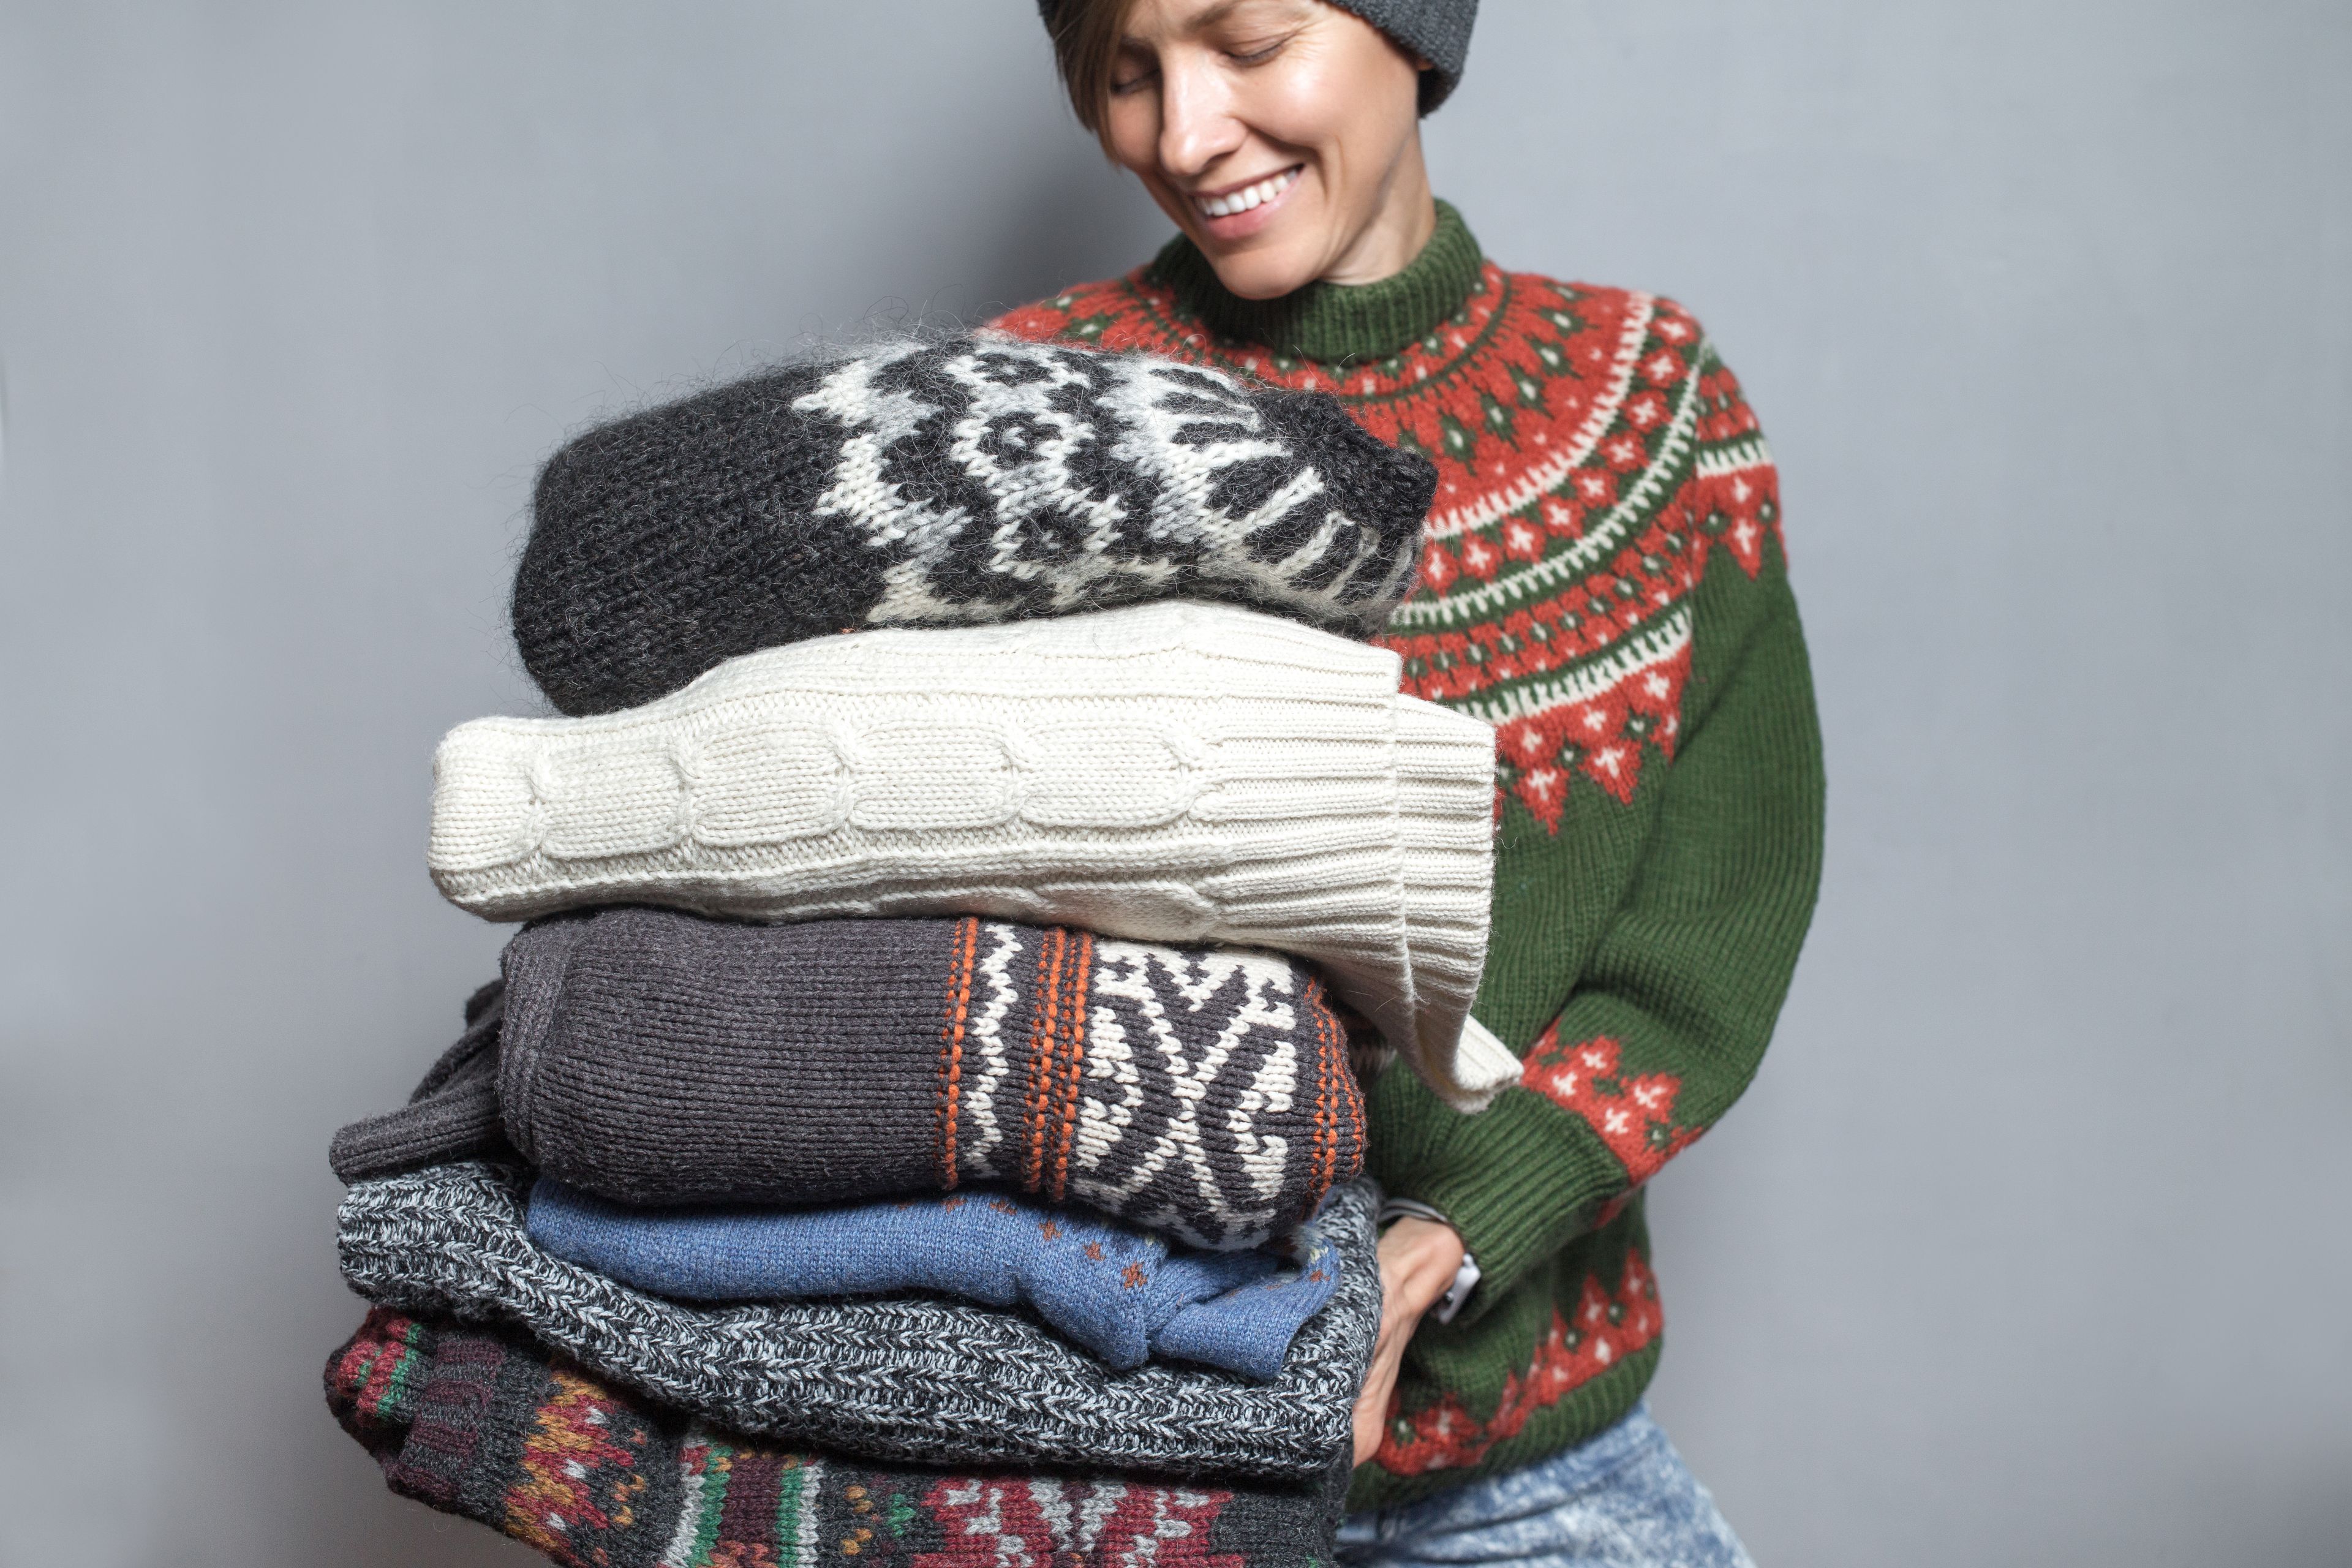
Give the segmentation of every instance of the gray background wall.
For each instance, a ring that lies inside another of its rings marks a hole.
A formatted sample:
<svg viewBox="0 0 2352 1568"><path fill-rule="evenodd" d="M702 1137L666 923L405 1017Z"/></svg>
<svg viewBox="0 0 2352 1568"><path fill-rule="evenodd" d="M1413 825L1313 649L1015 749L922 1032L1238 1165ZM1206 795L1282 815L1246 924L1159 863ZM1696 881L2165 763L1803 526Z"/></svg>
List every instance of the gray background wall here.
<svg viewBox="0 0 2352 1568"><path fill-rule="evenodd" d="M1965 5L1489 2L1464 94L1429 126L1437 182L1508 265L1670 290L1701 312L1742 374L1779 452L1833 773L1832 857L1818 924L1768 1069L1734 1117L1659 1180L1654 1211L1673 1333L1654 1404L1766 1564L2352 1563L2352 13L2339 4L1979 0ZM0 356L6 373L0 559L0 1563L517 1563L527 1552L392 1499L320 1407L318 1364L359 1313L334 1272L326 1138L339 1121L390 1104L444 1042L501 934L438 903L420 865L430 744L454 721L532 704L502 637L501 592L535 462L583 420L788 348L892 299L968 312L1131 265L1164 229L1058 107L1028 2L68 5L0 0Z"/></svg>

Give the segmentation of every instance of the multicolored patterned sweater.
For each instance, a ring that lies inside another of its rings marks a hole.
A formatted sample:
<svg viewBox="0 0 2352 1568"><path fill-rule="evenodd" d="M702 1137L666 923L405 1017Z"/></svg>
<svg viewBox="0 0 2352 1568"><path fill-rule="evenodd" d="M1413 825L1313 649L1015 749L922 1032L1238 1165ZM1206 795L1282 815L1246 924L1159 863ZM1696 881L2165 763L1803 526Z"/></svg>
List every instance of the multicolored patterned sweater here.
<svg viewBox="0 0 2352 1568"><path fill-rule="evenodd" d="M682 1422L602 1383L520 1335L375 1309L325 1367L326 1400L339 1421L377 1460L392 1490L531 1545L563 1568L1121 1568L1160 1563L1216 1568L1331 1568L1341 1475L1298 1489L1258 1490L1142 1482L1116 1477L951 1472L888 1466L740 1438Z"/></svg>
<svg viewBox="0 0 2352 1568"><path fill-rule="evenodd" d="M1005 314L994 325L1019 335L1153 353L1339 395L1366 429L1429 456L1441 473L1416 584L1381 639L1402 656L1410 690L1493 723L1499 762L1494 928L1475 1016L1523 1057L1522 1080L1476 1117L1447 1110L1409 1073L1387 1071L1370 1087L1369 1168L1391 1194L1433 1204L1460 1229L1485 1278L1453 1323L1425 1322L1409 1348L1383 1445L1354 1478L1351 1507L1400 1503L1538 1458L1599 1433L1630 1410L1655 1369L1663 1325L1641 1199L1643 1184L1725 1112L1756 1071L1792 973L1819 886L1824 786L1807 655L1786 572L1775 468L1737 381L1687 311L1653 295L1511 273L1486 260L1458 215L1441 202L1436 235L1404 273L1371 286L1316 285L1276 301L1244 301L1223 290L1202 254L1180 237L1147 267Z"/></svg>

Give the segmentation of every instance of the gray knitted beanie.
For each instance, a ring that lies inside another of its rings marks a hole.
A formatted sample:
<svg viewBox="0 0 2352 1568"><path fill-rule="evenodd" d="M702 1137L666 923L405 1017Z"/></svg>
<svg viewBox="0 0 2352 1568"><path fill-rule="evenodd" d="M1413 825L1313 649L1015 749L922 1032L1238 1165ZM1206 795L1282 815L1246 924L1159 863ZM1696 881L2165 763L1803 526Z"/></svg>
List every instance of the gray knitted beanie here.
<svg viewBox="0 0 2352 1568"><path fill-rule="evenodd" d="M770 647L863 627L961 626L1056 616L1164 598L1222 599L1360 637L1378 632L1410 584L1435 469L1366 433L1327 395L1273 390L1166 360L987 336L893 342L753 376L587 431L558 451L542 470L512 599L513 632L526 668L558 710L578 716L636 706L677 689L727 659Z"/></svg>
<svg viewBox="0 0 2352 1568"><path fill-rule="evenodd" d="M1431 63L1419 82L1419 110L1424 116L1438 107L1454 90L1464 70L1479 0L1328 0L1381 29L1403 48ZM1050 34L1071 0L1039 0L1040 12Z"/></svg>

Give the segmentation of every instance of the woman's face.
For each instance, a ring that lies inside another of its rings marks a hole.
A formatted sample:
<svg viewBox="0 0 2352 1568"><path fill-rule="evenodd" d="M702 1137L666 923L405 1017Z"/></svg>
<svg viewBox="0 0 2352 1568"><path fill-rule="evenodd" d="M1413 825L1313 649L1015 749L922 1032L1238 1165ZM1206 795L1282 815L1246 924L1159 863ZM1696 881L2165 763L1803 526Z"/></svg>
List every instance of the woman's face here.
<svg viewBox="0 0 2352 1568"><path fill-rule="evenodd" d="M1400 270L1426 239L1428 198L1418 134L1418 63L1367 22L1322 0L1136 0L1124 28L1105 121L1110 148L1212 262L1225 288L1244 298L1273 299L1318 279L1367 282Z"/></svg>

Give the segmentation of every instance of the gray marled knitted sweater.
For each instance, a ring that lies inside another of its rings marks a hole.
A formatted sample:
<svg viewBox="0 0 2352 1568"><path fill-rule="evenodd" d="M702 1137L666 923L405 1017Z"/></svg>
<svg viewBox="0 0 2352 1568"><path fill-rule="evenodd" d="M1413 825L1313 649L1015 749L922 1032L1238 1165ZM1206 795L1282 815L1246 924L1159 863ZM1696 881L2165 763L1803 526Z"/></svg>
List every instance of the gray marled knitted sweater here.
<svg viewBox="0 0 2352 1568"><path fill-rule="evenodd" d="M1360 1181L1337 1190L1319 1222L1339 1247L1342 1278L1331 1301L1298 1331L1277 1379L1261 1384L1227 1373L1153 1363L1117 1373L1024 1315L975 1306L916 1299L702 1310L656 1300L542 1251L524 1229L525 1176L514 1169L467 1162L358 1184L339 1211L339 1246L345 1279L362 1295L393 1307L516 1323L591 1371L716 1425L886 1459L954 1465L1067 1466L1181 1476L1308 1479L1323 1473L1352 1440L1352 1408L1374 1346L1381 1313L1372 1186Z"/></svg>

